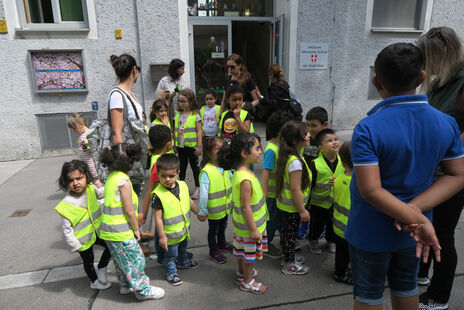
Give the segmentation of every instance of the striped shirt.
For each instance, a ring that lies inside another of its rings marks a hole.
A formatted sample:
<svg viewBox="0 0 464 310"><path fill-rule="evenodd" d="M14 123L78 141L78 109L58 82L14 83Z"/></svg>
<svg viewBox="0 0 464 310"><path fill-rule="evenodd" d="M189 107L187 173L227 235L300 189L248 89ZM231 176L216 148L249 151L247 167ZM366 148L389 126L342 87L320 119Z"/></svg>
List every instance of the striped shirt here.
<svg viewBox="0 0 464 310"><path fill-rule="evenodd" d="M81 134L78 139L77 154L79 159L87 164L93 177L95 178L98 177L98 176L92 156L88 143L86 142L87 138L86 138L88 131L87 129L87 131Z"/></svg>

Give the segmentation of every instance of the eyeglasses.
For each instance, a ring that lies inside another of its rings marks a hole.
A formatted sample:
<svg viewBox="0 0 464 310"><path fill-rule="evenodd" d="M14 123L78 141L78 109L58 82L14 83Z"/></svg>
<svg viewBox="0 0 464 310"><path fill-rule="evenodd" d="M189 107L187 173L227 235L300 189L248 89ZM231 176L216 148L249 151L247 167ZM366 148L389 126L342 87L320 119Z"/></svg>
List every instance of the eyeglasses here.
<svg viewBox="0 0 464 310"><path fill-rule="evenodd" d="M441 28L439 27L433 27L426 33L426 37L428 38L432 38L437 35L441 38L442 41L446 44L448 43L446 38L445 38L441 32Z"/></svg>
<svg viewBox="0 0 464 310"><path fill-rule="evenodd" d="M228 65L227 68L230 69L235 69L235 66L233 65Z"/></svg>

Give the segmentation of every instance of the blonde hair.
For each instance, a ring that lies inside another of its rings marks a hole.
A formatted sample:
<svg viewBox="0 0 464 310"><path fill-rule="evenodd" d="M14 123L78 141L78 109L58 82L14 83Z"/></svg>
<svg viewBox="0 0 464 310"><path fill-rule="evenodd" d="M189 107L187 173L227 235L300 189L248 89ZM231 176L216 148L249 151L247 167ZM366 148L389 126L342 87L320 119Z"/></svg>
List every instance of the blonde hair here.
<svg viewBox="0 0 464 310"><path fill-rule="evenodd" d="M283 69L280 65L276 64L273 64L270 68L269 72L272 77L278 80L280 85L282 85L284 82L284 74Z"/></svg>
<svg viewBox="0 0 464 310"><path fill-rule="evenodd" d="M74 113L69 117L68 122L68 127L72 129L76 128L77 126L78 125L82 123L87 127L88 127L88 123L87 120L84 115L83 115L79 113Z"/></svg>
<svg viewBox="0 0 464 310"><path fill-rule="evenodd" d="M440 86L445 84L464 66L464 59L461 41L453 29L445 26L432 28L426 33L420 36L416 44L423 53L425 64L426 77L421 87L421 91L426 93L430 90L434 81L438 82ZM433 74L435 77L432 79Z"/></svg>

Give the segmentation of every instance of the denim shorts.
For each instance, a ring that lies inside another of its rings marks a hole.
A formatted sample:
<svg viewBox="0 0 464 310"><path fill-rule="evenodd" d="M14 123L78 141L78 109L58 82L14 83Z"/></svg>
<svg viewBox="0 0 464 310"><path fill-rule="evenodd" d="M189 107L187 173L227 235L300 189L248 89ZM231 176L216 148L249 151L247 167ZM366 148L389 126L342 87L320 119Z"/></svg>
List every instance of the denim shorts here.
<svg viewBox="0 0 464 310"><path fill-rule="evenodd" d="M391 252L369 252L358 249L350 245L350 255L354 288L354 299L359 302L372 306L384 303L382 299L385 286L385 282L388 278L388 284L392 295L398 297L411 297L418 294L417 280L417 276L419 265L419 258L416 257L416 250L415 246Z"/></svg>

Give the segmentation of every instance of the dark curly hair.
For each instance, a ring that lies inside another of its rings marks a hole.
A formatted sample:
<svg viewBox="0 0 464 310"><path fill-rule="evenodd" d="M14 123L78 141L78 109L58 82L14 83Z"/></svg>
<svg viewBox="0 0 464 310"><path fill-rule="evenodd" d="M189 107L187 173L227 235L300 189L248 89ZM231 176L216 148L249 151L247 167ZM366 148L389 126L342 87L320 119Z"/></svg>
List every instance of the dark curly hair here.
<svg viewBox="0 0 464 310"><path fill-rule="evenodd" d="M151 146L152 147L154 151L159 151L165 147L167 143L171 141L171 131L168 126L162 125L154 125L156 126L152 126L149 130L149 139Z"/></svg>
<svg viewBox="0 0 464 310"><path fill-rule="evenodd" d="M87 184L91 183L93 178L89 168L87 164L84 162L80 160L72 160L72 161L64 163L61 170L61 174L58 180L58 185L60 190L65 191L69 190L69 183L70 181L67 175L73 171L77 170L86 176Z"/></svg>
<svg viewBox="0 0 464 310"><path fill-rule="evenodd" d="M221 167L226 170L236 169L242 161L241 151L244 150L249 153L257 140L259 144L261 140L259 136L253 133L240 133L233 137L230 144L225 143L218 153L218 162Z"/></svg>
<svg viewBox="0 0 464 310"><path fill-rule="evenodd" d="M181 59L175 58L173 59L172 59L168 67L168 73L169 75L173 80L174 81L178 80L180 77L177 71L179 69L185 66L185 64Z"/></svg>
<svg viewBox="0 0 464 310"><path fill-rule="evenodd" d="M131 170L133 163L141 160L143 155L142 150L140 146L135 144L122 143L120 144L116 144L108 148L103 149L100 153L100 160L103 165L108 168L109 171L119 171L123 172L127 174Z"/></svg>

